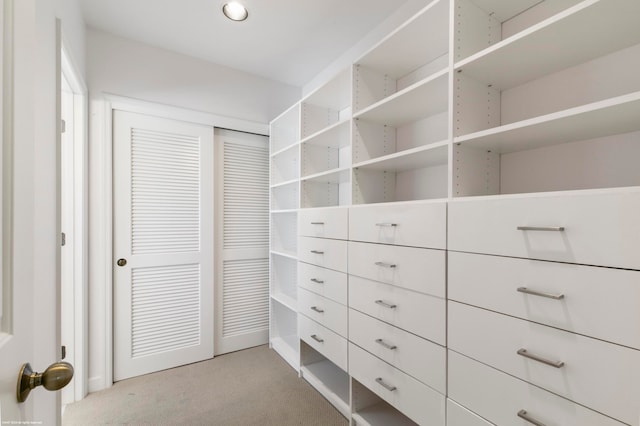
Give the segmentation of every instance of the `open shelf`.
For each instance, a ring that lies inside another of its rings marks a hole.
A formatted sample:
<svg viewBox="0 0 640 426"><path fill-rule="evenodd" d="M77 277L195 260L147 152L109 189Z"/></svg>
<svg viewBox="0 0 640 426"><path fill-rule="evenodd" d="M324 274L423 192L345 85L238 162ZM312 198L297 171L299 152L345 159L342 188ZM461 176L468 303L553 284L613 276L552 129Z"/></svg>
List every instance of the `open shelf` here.
<svg viewBox="0 0 640 426"><path fill-rule="evenodd" d="M355 164L353 168L392 172L402 172L422 168L447 165L448 153L448 141L441 141L441 142L402 151Z"/></svg>
<svg viewBox="0 0 640 426"><path fill-rule="evenodd" d="M271 295L272 297L293 310L297 309L297 259L276 255L271 255Z"/></svg>
<svg viewBox="0 0 640 426"><path fill-rule="evenodd" d="M288 148L279 152L277 155L272 155L270 159L271 161L271 184L272 186L297 179L299 178L300 165L298 144L294 144Z"/></svg>
<svg viewBox="0 0 640 426"><path fill-rule="evenodd" d="M272 297L271 300L270 343L271 347L297 371L299 370L300 351L297 324L297 312L284 305Z"/></svg>
<svg viewBox="0 0 640 426"><path fill-rule="evenodd" d="M355 114L354 118L396 127L402 126L408 123L446 111L448 106L448 70L444 69L382 100Z"/></svg>
<svg viewBox="0 0 640 426"><path fill-rule="evenodd" d="M351 73L349 68L340 73L324 85L303 99L301 105L301 138L304 139L333 125L346 119L351 113Z"/></svg>
<svg viewBox="0 0 640 426"><path fill-rule="evenodd" d="M294 180L271 187L271 210L286 210L297 209L299 205L299 180Z"/></svg>
<svg viewBox="0 0 640 426"><path fill-rule="evenodd" d="M346 205L350 203L351 186L350 175L350 168L346 167L316 174L305 178L301 182L301 189L302 193L301 200L301 208L328 207Z"/></svg>
<svg viewBox="0 0 640 426"><path fill-rule="evenodd" d="M298 103L291 107L271 122L270 129L270 152L275 153L284 150L297 143L300 138L300 105Z"/></svg>
<svg viewBox="0 0 640 426"><path fill-rule="evenodd" d="M306 139L302 144L302 169L301 174L302 178L313 175L342 167L348 167L351 162L350 139L350 120L344 120Z"/></svg>
<svg viewBox="0 0 640 426"><path fill-rule="evenodd" d="M354 69L354 112L357 112L400 91L433 73L448 66L449 0L435 0L356 61Z"/></svg>
<svg viewBox="0 0 640 426"><path fill-rule="evenodd" d="M640 2L623 0L602 0L598 1L585 1L524 30L455 64L456 69L499 90L504 90L627 47L640 42L640 33L637 19L640 14Z"/></svg>
<svg viewBox="0 0 640 426"><path fill-rule="evenodd" d="M280 213L271 215L271 250L278 252L293 254L297 254L297 212L293 212L289 213Z"/></svg>
<svg viewBox="0 0 640 426"><path fill-rule="evenodd" d="M354 379L352 379L352 418L356 425L377 426L385 426L389 425L400 426L416 426L417 424L388 403L379 397L363 385Z"/></svg>
<svg viewBox="0 0 640 426"><path fill-rule="evenodd" d="M301 363L300 370L302 377L306 380L346 417L349 418L350 413L349 384L350 379L348 373L342 370L303 341L301 341Z"/></svg>

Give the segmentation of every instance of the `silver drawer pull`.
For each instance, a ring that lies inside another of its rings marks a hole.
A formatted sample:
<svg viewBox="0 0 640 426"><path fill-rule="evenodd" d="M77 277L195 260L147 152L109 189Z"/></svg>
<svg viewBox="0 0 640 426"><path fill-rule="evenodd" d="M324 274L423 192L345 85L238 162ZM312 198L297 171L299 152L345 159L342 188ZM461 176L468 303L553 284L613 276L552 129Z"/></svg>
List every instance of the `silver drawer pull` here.
<svg viewBox="0 0 640 426"><path fill-rule="evenodd" d="M326 223L322 222L311 222L311 225L323 225Z"/></svg>
<svg viewBox="0 0 640 426"><path fill-rule="evenodd" d="M376 223L375 226L382 227L396 227L399 225L396 223Z"/></svg>
<svg viewBox="0 0 640 426"><path fill-rule="evenodd" d="M516 289L518 290L516 291L527 294L532 295L558 300L564 299L564 294L555 294L543 292L541 292L529 289L525 287L520 287Z"/></svg>
<svg viewBox="0 0 640 426"><path fill-rule="evenodd" d="M310 309L316 312L320 313L324 313L324 310L320 308L319 308L316 306L312 306Z"/></svg>
<svg viewBox="0 0 640 426"><path fill-rule="evenodd" d="M552 231L561 232L565 231L565 227L559 226L561 227L545 227L525 226L519 226L518 225L517 230L524 231Z"/></svg>
<svg viewBox="0 0 640 426"><path fill-rule="evenodd" d="M397 347L398 346L394 345L384 342L383 339L377 339L374 341L387 349L391 350L395 350Z"/></svg>
<svg viewBox="0 0 640 426"><path fill-rule="evenodd" d="M517 354L522 356L536 361L556 368L560 368L564 366L566 364L562 361L552 361L538 356L530 353L525 349L518 349Z"/></svg>
<svg viewBox="0 0 640 426"><path fill-rule="evenodd" d="M321 280L315 278L313 278L309 280L311 281L318 284L324 284L324 282L325 281Z"/></svg>
<svg viewBox="0 0 640 426"><path fill-rule="evenodd" d="M375 379L375 381L389 391L394 391L398 388L397 387L390 385L384 382L385 381L381 378L379 377Z"/></svg>
<svg viewBox="0 0 640 426"><path fill-rule="evenodd" d="M324 252L322 251L314 250L309 251L314 254L324 254Z"/></svg>
<svg viewBox="0 0 640 426"><path fill-rule="evenodd" d="M311 338L320 343L322 343L325 341L317 336L318 335L313 334L315 335L311 335Z"/></svg>
<svg viewBox="0 0 640 426"><path fill-rule="evenodd" d="M389 268L395 268L398 266L395 264L393 264L385 262L375 262L375 265L384 267Z"/></svg>
<svg viewBox="0 0 640 426"><path fill-rule="evenodd" d="M547 425L543 423L535 419L534 419L528 415L526 410L520 410L517 414L517 416L532 424L536 426L545 426Z"/></svg>
<svg viewBox="0 0 640 426"><path fill-rule="evenodd" d="M376 300L375 303L389 309L394 309L398 306L395 304L391 304L387 303L382 300Z"/></svg>

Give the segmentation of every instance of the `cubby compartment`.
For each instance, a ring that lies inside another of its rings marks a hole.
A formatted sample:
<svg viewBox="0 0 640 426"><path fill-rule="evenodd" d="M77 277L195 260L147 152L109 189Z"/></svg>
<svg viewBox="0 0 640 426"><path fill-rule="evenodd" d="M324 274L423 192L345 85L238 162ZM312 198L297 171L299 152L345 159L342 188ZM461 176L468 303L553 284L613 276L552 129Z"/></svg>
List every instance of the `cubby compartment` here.
<svg viewBox="0 0 640 426"><path fill-rule="evenodd" d="M285 182L294 180L299 178L300 172L299 147L296 143L288 148L285 149L276 154L271 156L271 185L276 185Z"/></svg>
<svg viewBox="0 0 640 426"><path fill-rule="evenodd" d="M351 74L350 69L346 69L334 77L329 82L322 86L302 100L301 107L301 139L307 138L341 121L348 119L351 113L351 93L350 88Z"/></svg>
<svg viewBox="0 0 640 426"><path fill-rule="evenodd" d="M292 310L297 310L297 260L289 257L273 253L271 257L271 296L278 301Z"/></svg>
<svg viewBox="0 0 640 426"><path fill-rule="evenodd" d="M301 376L306 380L317 390L331 403L335 406L342 415L348 418L350 414L349 393L350 378L347 372L340 368L304 341L300 341L300 360L301 358L300 372Z"/></svg>
<svg viewBox="0 0 640 426"><path fill-rule="evenodd" d="M297 253L297 212L277 212L271 214L271 250L283 254L295 257Z"/></svg>
<svg viewBox="0 0 640 426"><path fill-rule="evenodd" d="M297 371L299 370L300 354L297 324L297 312L288 307L272 297L271 300L270 326L270 346Z"/></svg>
<svg viewBox="0 0 640 426"><path fill-rule="evenodd" d="M353 174L353 204L361 204L446 198L448 191L448 145L447 141L424 147L416 148L354 165Z"/></svg>
<svg viewBox="0 0 640 426"><path fill-rule="evenodd" d="M297 103L271 122L270 129L270 150L271 154L275 154L296 144L300 139L300 105Z"/></svg>
<svg viewBox="0 0 640 426"><path fill-rule="evenodd" d="M416 426L417 424L388 403L379 397L356 380L352 379L351 383L352 405L352 414L353 424L360 426L385 426L389 425L400 426Z"/></svg>
<svg viewBox="0 0 640 426"><path fill-rule="evenodd" d="M276 212L286 210L294 210L298 208L299 204L299 182L295 180L276 185L271 187L271 210Z"/></svg>
<svg viewBox="0 0 640 426"><path fill-rule="evenodd" d="M350 168L345 166L345 168L337 169L307 177L301 181L301 189L302 193L301 200L301 208L325 207L349 205L351 200L351 191Z"/></svg>
<svg viewBox="0 0 640 426"><path fill-rule="evenodd" d="M449 0L435 0L403 25L380 42L358 60L354 66L353 91L354 114L406 90L410 90L435 73L440 72L448 67L449 57Z"/></svg>
<svg viewBox="0 0 640 426"><path fill-rule="evenodd" d="M320 132L302 141L301 148L301 177L306 177L350 166L351 162L350 137L350 120L345 120L335 124Z"/></svg>

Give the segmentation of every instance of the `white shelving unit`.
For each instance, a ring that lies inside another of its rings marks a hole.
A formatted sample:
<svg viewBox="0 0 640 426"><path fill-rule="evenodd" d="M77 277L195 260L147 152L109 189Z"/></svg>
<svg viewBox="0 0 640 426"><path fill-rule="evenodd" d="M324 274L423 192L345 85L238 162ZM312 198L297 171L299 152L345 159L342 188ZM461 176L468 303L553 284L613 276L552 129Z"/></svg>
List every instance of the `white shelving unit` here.
<svg viewBox="0 0 640 426"><path fill-rule="evenodd" d="M297 235L320 242L369 242L373 249L395 253L414 226L435 227L417 219L410 206L446 203L446 219L441 220L446 241L437 249L445 250L446 286L450 285L452 253L457 250L468 255L520 258L531 266L537 261L566 265L578 264L575 247L553 233L525 234L525 252L512 253L453 248L455 238L472 239L485 231L473 227L482 220L486 229L508 223L511 230L521 227L510 214L529 217L525 205L553 205L567 213L578 199L614 194L636 198L640 182L640 26L640 0L434 0L366 52L349 67L300 101L272 123L271 193L272 345L354 425L412 425L426 420L420 414L437 413L437 425L447 423L446 408L411 409L399 402L401 392L378 394L376 376L356 379L358 363L345 367L339 350L329 351L330 344L299 337L297 327L310 315L298 314L298 278ZM450 395L450 383L436 391L443 407L458 407L482 425L486 403L473 406ZM314 266L342 274L349 291L356 289L352 262L339 269L322 257ZM353 211L370 229L351 241ZM335 234L337 210L350 220L347 229ZM398 274L394 264L377 261L370 264ZM297 218L303 214L314 227L303 232ZM336 339L353 347L352 334L340 332ZM581 267L623 268L610 261ZM372 362L383 358L356 345ZM632 424L629 418L612 411L611 417ZM322 287L314 287L308 291L324 298ZM339 303L347 308L360 292ZM518 410L503 417L516 422ZM348 325L355 324L354 312L349 311ZM494 204L504 202L511 207L499 210ZM468 211L471 225L461 225ZM483 234L482 242L499 238ZM449 381L455 369L447 365Z"/></svg>
<svg viewBox="0 0 640 426"><path fill-rule="evenodd" d="M270 201L271 205L270 228L270 346L280 354L295 369L299 369L299 348L297 324L297 220L299 204L300 150L300 105L296 104L282 114L271 123L271 148Z"/></svg>

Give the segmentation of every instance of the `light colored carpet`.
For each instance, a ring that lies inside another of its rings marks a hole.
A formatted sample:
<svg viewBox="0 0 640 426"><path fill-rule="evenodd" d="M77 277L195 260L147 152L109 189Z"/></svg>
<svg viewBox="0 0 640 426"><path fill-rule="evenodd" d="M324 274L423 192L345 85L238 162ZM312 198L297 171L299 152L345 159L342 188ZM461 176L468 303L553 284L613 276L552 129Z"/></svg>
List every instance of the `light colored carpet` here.
<svg viewBox="0 0 640 426"><path fill-rule="evenodd" d="M347 425L348 421L330 404L273 351L266 346L253 348L220 356L210 360L118 382L109 389L88 395L84 400L67 406L62 421L63 426L116 425L226 425L316 425L320 426Z"/></svg>

